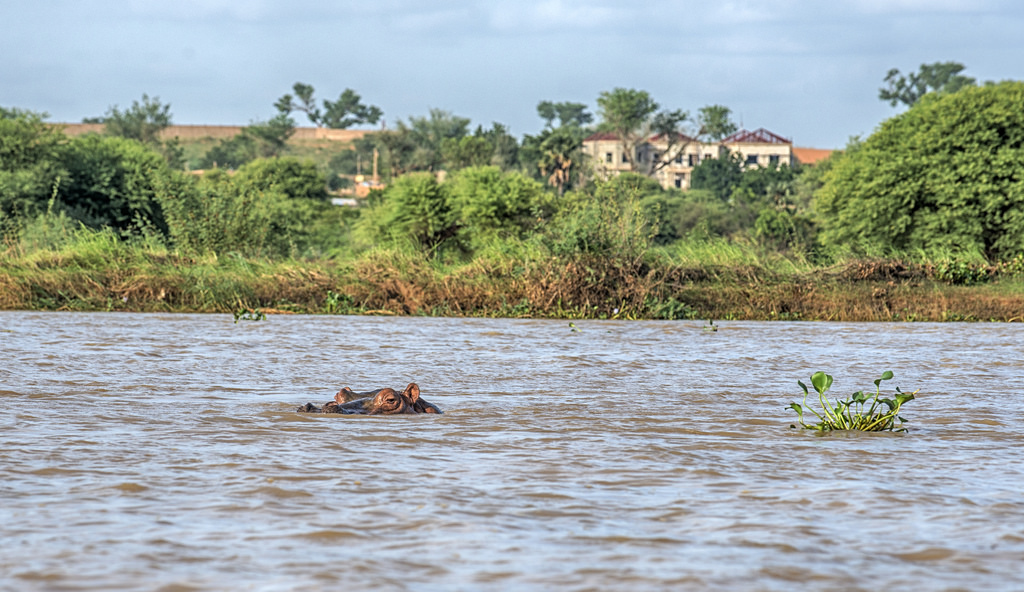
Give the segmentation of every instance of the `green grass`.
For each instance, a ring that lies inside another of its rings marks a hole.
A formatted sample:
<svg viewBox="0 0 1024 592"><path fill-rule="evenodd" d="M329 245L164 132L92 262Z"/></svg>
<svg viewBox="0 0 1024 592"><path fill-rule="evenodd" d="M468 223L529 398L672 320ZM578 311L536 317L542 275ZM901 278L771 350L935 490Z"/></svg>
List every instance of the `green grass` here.
<svg viewBox="0 0 1024 592"><path fill-rule="evenodd" d="M340 250L315 256L279 258L244 256L238 253L184 253L169 247L158 234L124 237L111 230L88 230L63 215L50 213L24 224L17 234L9 234L0 250L0 309L225 312L248 310L326 314L391 314L579 319L750 320L929 321L1024 321L1023 259L992 267L999 271L983 285L952 284L930 276L935 267L898 260L846 260L825 266L767 251L757 245L723 240L690 240L630 257L616 252L555 255L541 240L496 240L482 247L472 260L451 252L437 257L409 245L378 246L369 250Z"/></svg>

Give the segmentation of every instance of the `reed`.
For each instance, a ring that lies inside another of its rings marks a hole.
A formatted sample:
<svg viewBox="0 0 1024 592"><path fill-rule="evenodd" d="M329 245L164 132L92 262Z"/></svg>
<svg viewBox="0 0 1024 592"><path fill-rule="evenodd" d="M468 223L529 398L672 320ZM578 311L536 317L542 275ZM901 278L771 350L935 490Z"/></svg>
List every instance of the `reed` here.
<svg viewBox="0 0 1024 592"><path fill-rule="evenodd" d="M867 431L888 431L905 432L903 425L907 421L899 415L903 404L914 399L917 392L904 393L896 386L894 396L882 397L880 387L882 382L894 378L892 371L886 371L873 383L876 387L874 397L859 390L845 399L836 398L830 401L827 394L833 383L833 376L820 371L811 375L811 383L818 396L821 412L807 405L810 389L801 381L797 381L804 393L802 405L794 402L787 407L797 413L799 425L804 428L824 432L842 430ZM817 424L804 422L804 409L811 412L818 420Z"/></svg>
<svg viewBox="0 0 1024 592"><path fill-rule="evenodd" d="M165 311L232 313L242 309L309 313L617 319L907 321L951 321L1024 320L1024 265L1019 258L991 268L998 270L986 284L951 284L935 276L928 264L907 258L849 259L824 266L766 251L754 244L713 240L692 240L653 250L605 249L598 252L554 252L546 241L531 239L497 239L479 248L472 259L455 252L436 254L403 243L333 258L286 259L246 256L236 252L195 254L176 252L154 237L125 238L110 230L85 230L68 220L50 219L47 225L8 239L0 253L0 309Z"/></svg>

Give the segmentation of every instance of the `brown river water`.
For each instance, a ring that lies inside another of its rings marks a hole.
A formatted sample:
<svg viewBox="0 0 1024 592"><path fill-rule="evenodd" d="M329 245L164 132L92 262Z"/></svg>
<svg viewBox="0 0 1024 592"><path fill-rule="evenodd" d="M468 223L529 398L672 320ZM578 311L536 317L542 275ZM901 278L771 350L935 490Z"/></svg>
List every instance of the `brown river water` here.
<svg viewBox="0 0 1024 592"><path fill-rule="evenodd" d="M868 590L1024 590L1024 333L1018 324L877 324L722 322L718 332L702 331L702 322L568 321L300 316L234 323L231 315L196 315L0 312L0 590ZM790 427L796 415L785 406L803 397L796 382L821 369L835 375L833 391L844 396L863 388L889 368L897 375L883 387L921 392L903 408L909 433L819 435ZM327 402L342 385L364 390L412 382L444 415L386 416L299 415L298 404Z"/></svg>

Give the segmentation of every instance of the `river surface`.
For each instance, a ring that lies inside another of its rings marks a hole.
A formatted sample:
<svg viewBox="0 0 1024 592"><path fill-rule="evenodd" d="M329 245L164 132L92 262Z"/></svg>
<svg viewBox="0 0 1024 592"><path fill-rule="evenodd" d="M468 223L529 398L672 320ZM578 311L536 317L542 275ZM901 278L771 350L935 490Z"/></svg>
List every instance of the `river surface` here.
<svg viewBox="0 0 1024 592"><path fill-rule="evenodd" d="M776 590L1024 590L1024 334L1019 324L877 324L721 322L718 332L702 331L702 323L467 319L289 316L234 323L231 315L197 315L0 312L0 590ZM785 406L803 398L798 385L818 369L833 373L838 395L868 388L885 369L897 376L882 387L921 391L903 409L909 433L822 435L790 428L796 415ZM383 417L297 414L298 404L327 402L339 388L402 387L412 380L445 414Z"/></svg>

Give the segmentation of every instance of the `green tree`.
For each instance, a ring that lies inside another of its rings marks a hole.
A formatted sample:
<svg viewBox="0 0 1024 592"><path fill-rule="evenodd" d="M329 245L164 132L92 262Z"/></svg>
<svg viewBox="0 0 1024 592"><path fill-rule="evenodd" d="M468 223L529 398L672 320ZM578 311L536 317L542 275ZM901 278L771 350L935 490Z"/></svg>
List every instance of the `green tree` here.
<svg viewBox="0 0 1024 592"><path fill-rule="evenodd" d="M329 128L338 129L346 129L359 124L374 124L378 122L383 114L382 110L376 106L362 104L360 95L351 89L345 89L334 102L324 100L324 109L323 124Z"/></svg>
<svg viewBox="0 0 1024 592"><path fill-rule="evenodd" d="M828 172L815 204L823 223L820 238L828 246L846 246L862 251L942 249L980 253L992 258L1009 257L1024 250L1024 179L1020 174L1024 164L1024 82L1006 82L978 87L965 88L955 93L928 94L902 114L883 122L877 131L854 150L848 150Z"/></svg>
<svg viewBox="0 0 1024 592"><path fill-rule="evenodd" d="M104 125L104 133L109 136L120 137L135 140L147 145L160 152L172 168L182 168L184 164L184 152L178 138L163 140L160 135L173 123L169 104L160 103L159 97L150 98L147 94L142 94L142 101L134 101L130 107L122 111L116 105L112 106L101 120Z"/></svg>
<svg viewBox="0 0 1024 592"><path fill-rule="evenodd" d="M470 120L439 109L431 109L428 117L409 117L409 126L410 138L416 147L412 155L413 166L415 170L435 171L443 168L442 143L447 139L460 139L467 135Z"/></svg>
<svg viewBox="0 0 1024 592"><path fill-rule="evenodd" d="M545 122L545 127L554 128L571 126L581 128L593 122L593 115L588 112L586 104L570 102L563 102L541 101L537 106L537 112ZM557 118L558 126L553 124Z"/></svg>
<svg viewBox="0 0 1024 592"><path fill-rule="evenodd" d="M257 192L275 192L289 199L307 199L317 201L327 201L329 196L326 191L327 181L314 162L308 161L300 161L294 158L270 158L254 160L240 167L233 180L236 185L246 190L251 189Z"/></svg>
<svg viewBox="0 0 1024 592"><path fill-rule="evenodd" d="M494 155L494 146L483 136L465 136L461 138L445 138L441 143L441 155L446 169L452 171L467 167L482 166L489 165Z"/></svg>
<svg viewBox="0 0 1024 592"><path fill-rule="evenodd" d="M445 184L453 223L457 226L459 242L470 249L477 249L495 239L521 238L538 224L538 216L546 212L546 194L540 183L518 172L503 172L497 166L466 167L453 175Z"/></svg>
<svg viewBox="0 0 1024 592"><path fill-rule="evenodd" d="M543 130L539 138L537 165L541 176L546 178L547 183L556 189L558 195L562 195L567 187L574 183L583 159L580 136L571 127L563 126L558 128Z"/></svg>
<svg viewBox="0 0 1024 592"><path fill-rule="evenodd" d="M103 120L107 135L133 139L152 146L160 145L160 133L171 125L172 119L170 112L170 104L162 104L157 97L150 98L147 94L143 94L141 103L133 100L132 106L122 111L115 105L109 108Z"/></svg>
<svg viewBox="0 0 1024 592"><path fill-rule="evenodd" d="M40 214L46 209L48 199L67 177L61 158L67 139L59 128L45 123L46 115L18 109L7 109L0 106L0 232L14 222Z"/></svg>
<svg viewBox="0 0 1024 592"><path fill-rule="evenodd" d="M70 216L93 228L108 227L120 230L130 230L142 227L154 227L162 231L167 230L162 209L157 197L161 186L173 182L176 176L183 173L172 171L160 154L136 141L115 137L104 137L92 134L72 138L60 158L68 177L62 181L56 197Z"/></svg>
<svg viewBox="0 0 1024 592"><path fill-rule="evenodd" d="M815 235L815 228L812 219L805 213L787 209L773 208L764 208L758 215L754 223L754 234L760 243L781 251L795 251L804 253L813 247Z"/></svg>
<svg viewBox="0 0 1024 592"><path fill-rule="evenodd" d="M295 122L286 114L281 113L265 122L254 122L233 137L221 140L209 149L200 161L200 167L205 169L216 168L236 169L253 160L278 156L287 151L287 143L295 130Z"/></svg>
<svg viewBox="0 0 1024 592"><path fill-rule="evenodd" d="M931 92L948 93L955 92L965 87L974 86L976 82L974 78L966 76L960 74L966 67L956 62L938 62L930 64L922 64L917 73L910 73L905 76L896 68L891 69L884 79L888 86L879 89L879 100L887 101L893 106L902 103L908 106L914 105L926 94Z"/></svg>
<svg viewBox="0 0 1024 592"><path fill-rule="evenodd" d="M733 153L718 158L704 159L692 170L690 188L707 190L723 201L727 201L743 177L743 165L740 155Z"/></svg>
<svg viewBox="0 0 1024 592"><path fill-rule="evenodd" d="M491 128L485 129L479 125L473 136L486 139L492 147L493 151L489 164L497 166L503 170L508 170L516 167L518 163L519 144L516 138L511 134L506 126L497 122L493 122Z"/></svg>
<svg viewBox="0 0 1024 592"><path fill-rule="evenodd" d="M160 194L160 200L168 223L169 233L176 247L184 252L196 254L237 252L252 256L267 254L267 244L270 239L274 218L268 197L255 192L243 193L238 190L227 173L222 170L215 169L206 172L200 180L194 180L169 188Z"/></svg>
<svg viewBox="0 0 1024 592"><path fill-rule="evenodd" d="M313 95L315 91L312 86L297 81L293 86L294 98L290 94L283 95L274 105L278 112L282 114L288 115L293 111L300 111L306 114L311 123L320 127L322 122L322 113L317 106ZM299 99L296 103L295 98Z"/></svg>
<svg viewBox="0 0 1024 592"><path fill-rule="evenodd" d="M637 264L646 254L657 232L641 204L645 196L652 192L661 193L662 189L656 181L645 176L632 173L625 173L609 179L589 184L585 190L566 193L558 209L544 227L545 231L541 238L553 255L560 256L598 256L605 259Z"/></svg>
<svg viewBox="0 0 1024 592"><path fill-rule="evenodd" d="M736 132L738 128L731 118L731 109L722 105L709 105L699 109L697 118L698 132L698 137L707 138L713 141L718 142Z"/></svg>
<svg viewBox="0 0 1024 592"><path fill-rule="evenodd" d="M224 253L236 252L251 256L293 257L309 253L322 253L322 246L337 246L342 243L337 212L340 208L335 208L321 198L323 180L305 164L291 159L260 159L246 165L233 175L220 168L207 171L198 180L190 176L182 182L166 184L160 193L159 198L167 219L169 232L177 248L190 253Z"/></svg>
<svg viewBox="0 0 1024 592"><path fill-rule="evenodd" d="M457 230L449 203L447 189L432 173L418 172L403 175L394 180L384 192L380 201L363 211L355 229L357 236L367 245L377 245L398 241L407 241L419 248L434 252L447 240L455 236Z"/></svg>
<svg viewBox="0 0 1024 592"><path fill-rule="evenodd" d="M360 95L351 89L345 89L335 101L322 100L323 110L318 107L314 98L314 88L310 85L298 82L293 85L294 98L291 94L284 94L275 104L279 112L286 115L297 110L305 113L310 121L318 127L326 127L334 129L345 129L360 124L375 124L384 113L378 106L363 104Z"/></svg>
<svg viewBox="0 0 1024 592"><path fill-rule="evenodd" d="M382 159L381 170L386 171L391 179L395 179L414 168L413 157L417 150L417 146L414 140L411 130L399 121L398 128L391 130L383 130L356 142L356 148L365 154L367 149L363 145L368 143L379 150Z"/></svg>
<svg viewBox="0 0 1024 592"><path fill-rule="evenodd" d="M216 168L235 169L261 156L261 142L253 135L244 131L230 138L223 139L209 149L200 161L200 168L205 169Z"/></svg>
<svg viewBox="0 0 1024 592"><path fill-rule="evenodd" d="M614 134L620 139L626 159L629 163L632 171L650 175L670 164L691 140L682 132L681 126L690 116L683 110L658 111L659 106L647 92L633 89L616 88L601 93L597 101L602 119L601 128ZM646 156L646 151L641 149L653 136L665 140L666 147L663 152Z"/></svg>
<svg viewBox="0 0 1024 592"><path fill-rule="evenodd" d="M251 123L248 127L243 129L243 133L249 135L257 141L258 150L261 157L278 156L286 150L288 141L295 131L295 121L285 113L281 113L264 122L259 121Z"/></svg>
<svg viewBox="0 0 1024 592"><path fill-rule="evenodd" d="M535 136L528 135L524 136L520 159L522 163L533 175L549 184L560 195L578 183L583 160L582 143L588 132L585 126L593 120L593 116L586 111L586 106L581 103L541 101L537 107L538 115L546 122L543 130ZM557 118L558 126L554 125Z"/></svg>

